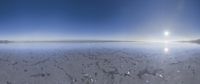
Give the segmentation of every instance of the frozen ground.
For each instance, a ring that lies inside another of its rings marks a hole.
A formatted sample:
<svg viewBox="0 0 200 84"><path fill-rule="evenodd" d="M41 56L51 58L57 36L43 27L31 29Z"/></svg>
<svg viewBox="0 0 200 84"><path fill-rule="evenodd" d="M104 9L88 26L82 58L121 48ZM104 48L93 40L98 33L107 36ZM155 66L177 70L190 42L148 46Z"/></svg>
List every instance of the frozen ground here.
<svg viewBox="0 0 200 84"><path fill-rule="evenodd" d="M200 84L200 45L192 44L174 44L134 43L119 43L57 43L29 43L19 44L21 43L0 44L0 84Z"/></svg>

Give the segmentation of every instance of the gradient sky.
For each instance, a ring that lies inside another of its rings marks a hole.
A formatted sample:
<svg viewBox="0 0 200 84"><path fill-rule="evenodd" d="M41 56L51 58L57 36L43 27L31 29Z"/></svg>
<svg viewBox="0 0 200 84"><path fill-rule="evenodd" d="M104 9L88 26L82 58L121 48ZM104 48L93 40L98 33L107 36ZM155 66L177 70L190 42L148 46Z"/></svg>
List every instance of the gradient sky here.
<svg viewBox="0 0 200 84"><path fill-rule="evenodd" d="M180 40L193 39L200 38L200 0L0 0L0 39L17 40L53 40L72 39L76 39L109 40L163 40L163 32L166 30L170 31L171 33L170 39L175 40Z"/></svg>

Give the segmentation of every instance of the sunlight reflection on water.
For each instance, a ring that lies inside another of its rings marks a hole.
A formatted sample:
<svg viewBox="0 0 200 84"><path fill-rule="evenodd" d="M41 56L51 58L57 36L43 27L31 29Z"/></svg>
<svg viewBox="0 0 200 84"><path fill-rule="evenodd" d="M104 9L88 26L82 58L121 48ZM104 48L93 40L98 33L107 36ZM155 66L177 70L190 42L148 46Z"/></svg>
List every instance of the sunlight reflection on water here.
<svg viewBox="0 0 200 84"><path fill-rule="evenodd" d="M165 53L168 53L169 52L169 48L165 47L164 50Z"/></svg>
<svg viewBox="0 0 200 84"><path fill-rule="evenodd" d="M169 42L165 42L164 45L165 45L164 50L165 53L169 53L169 44L170 46Z"/></svg>

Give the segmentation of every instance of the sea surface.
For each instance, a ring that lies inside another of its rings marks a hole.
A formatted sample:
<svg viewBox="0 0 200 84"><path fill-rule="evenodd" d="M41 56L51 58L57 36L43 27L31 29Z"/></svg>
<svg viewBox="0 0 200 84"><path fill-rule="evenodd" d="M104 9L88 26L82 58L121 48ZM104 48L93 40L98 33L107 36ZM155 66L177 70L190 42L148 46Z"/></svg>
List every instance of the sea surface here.
<svg viewBox="0 0 200 84"><path fill-rule="evenodd" d="M134 42L87 42L81 43L14 43L0 44L0 84L200 84L200 45L196 44L184 43L156 43Z"/></svg>

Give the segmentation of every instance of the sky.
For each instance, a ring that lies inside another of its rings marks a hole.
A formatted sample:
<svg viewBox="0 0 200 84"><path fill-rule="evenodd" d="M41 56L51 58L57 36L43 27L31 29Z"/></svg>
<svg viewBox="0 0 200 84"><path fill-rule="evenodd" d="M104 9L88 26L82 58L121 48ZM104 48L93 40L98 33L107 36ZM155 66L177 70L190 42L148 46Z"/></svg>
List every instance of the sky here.
<svg viewBox="0 0 200 84"><path fill-rule="evenodd" d="M3 40L162 40L166 38L162 35L164 31L169 31L171 36L167 39L176 40L182 40L195 39L200 38L200 0L0 0L0 39Z"/></svg>

